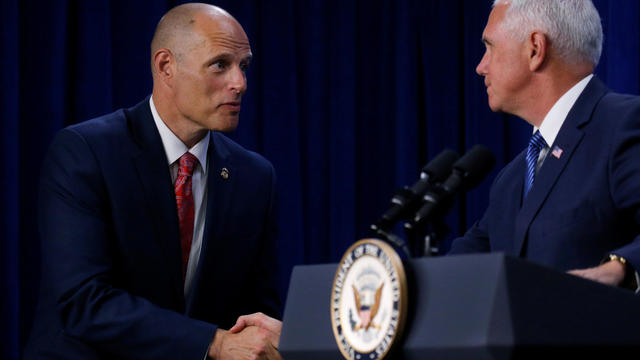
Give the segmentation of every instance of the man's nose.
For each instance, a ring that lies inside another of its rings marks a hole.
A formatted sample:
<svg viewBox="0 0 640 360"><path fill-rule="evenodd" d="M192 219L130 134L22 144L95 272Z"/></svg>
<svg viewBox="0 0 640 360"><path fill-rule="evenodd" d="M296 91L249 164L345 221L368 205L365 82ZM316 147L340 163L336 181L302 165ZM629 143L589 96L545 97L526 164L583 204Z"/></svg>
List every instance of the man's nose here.
<svg viewBox="0 0 640 360"><path fill-rule="evenodd" d="M232 91L236 92L241 95L245 92L247 88L247 84L245 72L237 65L231 72L230 87Z"/></svg>
<svg viewBox="0 0 640 360"><path fill-rule="evenodd" d="M486 74L486 53L484 54L480 62L477 66L476 68L476 72L477 74L482 76Z"/></svg>

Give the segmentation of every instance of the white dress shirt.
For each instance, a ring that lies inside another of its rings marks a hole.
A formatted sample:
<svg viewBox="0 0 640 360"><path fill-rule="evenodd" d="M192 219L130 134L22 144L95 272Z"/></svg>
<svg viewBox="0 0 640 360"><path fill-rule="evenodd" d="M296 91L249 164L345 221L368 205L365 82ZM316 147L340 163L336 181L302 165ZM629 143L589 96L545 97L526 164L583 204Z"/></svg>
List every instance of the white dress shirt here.
<svg viewBox="0 0 640 360"><path fill-rule="evenodd" d="M206 216L207 186L207 158L210 133L201 140L190 149L169 129L159 115L151 96L149 103L154 120L162 141L168 161L168 170L171 176L172 182L175 185L179 167L179 159L184 153L189 152L197 158L199 163L195 166L192 178L192 191L194 199L194 229L184 288L185 299L189 296L194 275L197 268L202 246L204 228Z"/></svg>
<svg viewBox="0 0 640 360"><path fill-rule="evenodd" d="M540 151L536 168L537 171L542 164L555 140L569 112L593 76L593 74L590 74L577 83L558 99L546 115L541 124L540 128L534 127L533 132L539 130L547 145L545 148Z"/></svg>

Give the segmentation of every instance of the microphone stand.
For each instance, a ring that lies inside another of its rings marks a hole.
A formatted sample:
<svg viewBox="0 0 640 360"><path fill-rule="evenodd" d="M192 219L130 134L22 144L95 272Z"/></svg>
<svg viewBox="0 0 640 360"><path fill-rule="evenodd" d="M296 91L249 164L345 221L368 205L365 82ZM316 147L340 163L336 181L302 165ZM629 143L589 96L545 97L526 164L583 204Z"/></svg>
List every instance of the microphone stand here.
<svg viewBox="0 0 640 360"><path fill-rule="evenodd" d="M376 236L386 241L392 245L396 247L401 249L405 254L407 258L411 258L411 254L408 246L407 245L406 241L390 231L383 229L383 227L377 224L373 224L369 227Z"/></svg>
<svg viewBox="0 0 640 360"><path fill-rule="evenodd" d="M424 257L437 256L439 255L439 246L443 238L449 233L450 229L446 223L443 217L438 217L431 222L430 232L429 230L424 236L423 239L423 246L422 252Z"/></svg>
<svg viewBox="0 0 640 360"><path fill-rule="evenodd" d="M449 233L450 229L444 220L444 216L437 216L430 221L426 222L419 228L405 223L404 229L407 240L405 240L391 231L386 229L378 223L370 225L370 228L375 236L402 250L407 258L437 256L439 253L439 245L444 236Z"/></svg>
<svg viewBox="0 0 640 360"><path fill-rule="evenodd" d="M451 199L447 199L444 203L441 209L439 209L428 218L423 218L419 223L411 222L405 222L404 226L404 230L410 244L413 244L412 249L414 254L419 257L424 257L437 256L439 253L439 246L441 242L450 231L450 227L446 224L445 217L452 205Z"/></svg>
<svg viewBox="0 0 640 360"><path fill-rule="evenodd" d="M416 226L412 226L405 222L404 230L410 244L412 244L412 252L417 257L429 257L434 255L434 247L438 241L437 236L433 228L423 223L419 230Z"/></svg>

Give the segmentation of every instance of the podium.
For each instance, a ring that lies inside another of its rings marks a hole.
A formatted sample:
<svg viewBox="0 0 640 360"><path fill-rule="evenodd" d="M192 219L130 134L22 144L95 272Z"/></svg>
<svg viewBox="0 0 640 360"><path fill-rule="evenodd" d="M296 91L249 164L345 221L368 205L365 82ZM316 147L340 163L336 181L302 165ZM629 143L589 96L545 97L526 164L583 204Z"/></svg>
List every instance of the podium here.
<svg viewBox="0 0 640 360"><path fill-rule="evenodd" d="M628 290L607 286L499 253L492 253L409 260L404 262L409 288L409 310L404 335L387 359L553 359L565 356L570 359L612 359L638 356L640 347L640 297ZM330 313L330 295L337 264L295 266L292 275L284 315L279 349L284 360L342 359L332 332Z"/></svg>

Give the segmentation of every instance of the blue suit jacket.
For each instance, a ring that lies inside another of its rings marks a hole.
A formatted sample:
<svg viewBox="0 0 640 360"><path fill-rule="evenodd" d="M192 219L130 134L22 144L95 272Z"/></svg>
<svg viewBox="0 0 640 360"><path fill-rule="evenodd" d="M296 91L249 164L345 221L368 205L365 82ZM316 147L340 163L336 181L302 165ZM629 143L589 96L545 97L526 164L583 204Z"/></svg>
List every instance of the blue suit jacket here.
<svg viewBox="0 0 640 360"><path fill-rule="evenodd" d="M209 146L207 214L201 254L190 297L184 299L180 262L179 234L175 197L163 145L152 117L147 99L131 109L123 110L64 129L56 137L44 162L39 201L39 224L42 241L43 274L39 304L26 358L48 358L81 359L104 358L203 359L217 326L228 328L239 315L260 311L278 317L280 306L275 283L275 177L272 165L259 155L244 149L223 135L213 132ZM228 169L229 176L226 180L220 175L222 167Z"/></svg>
<svg viewBox="0 0 640 360"><path fill-rule="evenodd" d="M597 266L608 253L616 253L626 258L636 270L640 270L640 128L640 98L612 93L600 80L594 77L577 100L563 124L551 149L557 147L563 151L559 157L549 154L538 171L532 188L526 199L522 201L526 151L521 153L500 172L491 188L489 205L483 217L462 237L453 242L450 254L477 252L500 251L561 270Z"/></svg>

